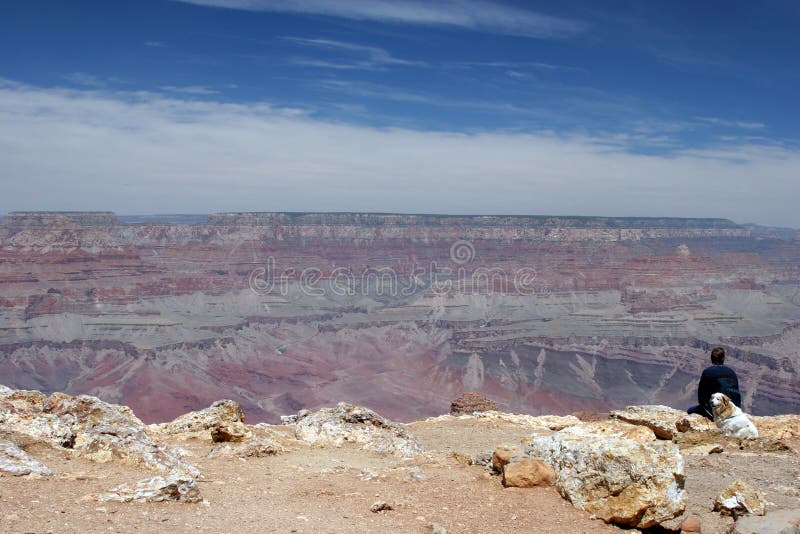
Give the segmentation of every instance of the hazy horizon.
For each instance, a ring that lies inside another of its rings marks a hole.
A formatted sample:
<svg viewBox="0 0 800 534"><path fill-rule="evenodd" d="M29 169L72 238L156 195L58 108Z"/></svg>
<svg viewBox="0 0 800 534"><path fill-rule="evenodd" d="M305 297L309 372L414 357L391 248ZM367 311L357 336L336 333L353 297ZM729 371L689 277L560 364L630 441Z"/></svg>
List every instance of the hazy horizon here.
<svg viewBox="0 0 800 534"><path fill-rule="evenodd" d="M126 219L151 217L155 218L178 217L206 217L210 215L229 213L265 213L303 215L325 214L334 215L362 214L396 216L470 217L551 218L574 218L581 219L585 218L608 219L654 219L709 220L726 220L740 226L754 225L769 228L800 230L800 228L788 226L783 227L763 224L756 221L737 221L732 219L716 217L691 216L677 217L666 215L631 216L621 215L583 215L579 214L515 213L502 214L496 213L455 213L427 212L423 213L401 212L355 211L221 211L186 213L165 212L157 213L122 213L111 210L14 210L6 212L0 212L0 222L6 216L13 213L50 213L67 215L85 213L111 213L119 218Z"/></svg>

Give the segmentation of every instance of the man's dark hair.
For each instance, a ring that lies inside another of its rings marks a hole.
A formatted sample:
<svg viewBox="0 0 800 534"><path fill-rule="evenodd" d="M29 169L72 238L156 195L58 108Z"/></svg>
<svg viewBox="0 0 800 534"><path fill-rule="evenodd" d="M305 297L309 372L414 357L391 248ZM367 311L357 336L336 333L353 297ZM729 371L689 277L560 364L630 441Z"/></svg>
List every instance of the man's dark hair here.
<svg viewBox="0 0 800 534"><path fill-rule="evenodd" d="M716 365L720 365L724 364L725 357L725 353L724 348L720 347L715 347L711 352L711 360L712 364Z"/></svg>

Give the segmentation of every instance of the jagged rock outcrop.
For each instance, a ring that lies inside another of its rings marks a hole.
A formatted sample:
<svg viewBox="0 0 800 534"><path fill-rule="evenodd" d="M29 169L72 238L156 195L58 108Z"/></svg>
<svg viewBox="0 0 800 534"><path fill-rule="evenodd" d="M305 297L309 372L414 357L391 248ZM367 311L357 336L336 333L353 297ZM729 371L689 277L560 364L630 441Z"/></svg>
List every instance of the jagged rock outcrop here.
<svg viewBox="0 0 800 534"><path fill-rule="evenodd" d="M672 439L679 430L679 422L689 423L690 428L694 421L688 418L686 412L661 405L642 405L638 406L629 406L622 410L612 411L609 417L621 420L634 425L642 425L651 429L659 439ZM694 417L701 418L703 417L695 414ZM686 425L680 425L680 427L686 429Z"/></svg>
<svg viewBox="0 0 800 534"><path fill-rule="evenodd" d="M635 425L623 422L612 420L604 421L593 421L569 426L561 431L561 435L569 437L573 439L590 439L596 437L605 437L631 440L637 443L645 444L653 442L657 439L653 431L647 427L642 425Z"/></svg>
<svg viewBox="0 0 800 534"><path fill-rule="evenodd" d="M0 439L0 476L8 475L15 476L19 476L33 474L43 476L51 476L53 473L47 466L31 457L31 456L12 442Z"/></svg>
<svg viewBox="0 0 800 534"><path fill-rule="evenodd" d="M766 512L766 503L763 494L757 489L743 480L738 480L723 490L715 500L714 505L714 510L718 511L724 515L731 515L735 516L744 515L754 515L763 516Z"/></svg>
<svg viewBox="0 0 800 534"><path fill-rule="evenodd" d="M592 513L605 521L631 527L648 528L679 515L684 511L687 501L684 485L684 465L678 447L670 442L656 441L653 432L642 427L617 423L605 426L589 423L570 427L549 436L535 437L525 451L529 456L545 461L556 470L556 486L564 497L568 499L578 508ZM641 429L650 434L651 440L647 441L644 435L630 429Z"/></svg>
<svg viewBox="0 0 800 534"><path fill-rule="evenodd" d="M5 387L0 398L0 435L15 441L14 435L24 435L36 441L43 442L55 447L73 447L75 438L71 425L72 421L63 419L47 410L48 406L48 398L42 392L23 390L15 391Z"/></svg>
<svg viewBox="0 0 800 534"><path fill-rule="evenodd" d="M290 420L295 420L295 435L298 439L314 445L323 446L341 446L345 443L355 443L367 450L407 457L411 457L423 452L420 444L401 426L379 415L370 409L339 402L334 408L323 408L316 412L308 413L301 417L299 414Z"/></svg>
<svg viewBox="0 0 800 534"><path fill-rule="evenodd" d="M783 414L785 415L765 416L749 416L751 420L757 429L760 439L791 440L800 438L800 415L794 414Z"/></svg>
<svg viewBox="0 0 800 534"><path fill-rule="evenodd" d="M128 407L107 403L95 397L85 395L73 396L55 392L48 397L38 391L15 391L0 399L0 433L8 437L21 436L59 448L71 449L73 454L83 456L98 462L105 462L118 459L130 465L143 467L164 474L180 474L190 476L200 476L199 470L176 455L159 447L148 434L145 426Z"/></svg>
<svg viewBox="0 0 800 534"><path fill-rule="evenodd" d="M210 430L216 427L223 427L228 424L244 423L245 419L241 405L233 400L224 399L215 402L205 409L190 412L180 416L172 421L165 423L150 425L149 429L166 434L172 434Z"/></svg>
<svg viewBox="0 0 800 534"><path fill-rule="evenodd" d="M495 402L480 394L470 392L466 392L451 402L450 411L450 415L456 415L471 414L476 412L499 411L499 407Z"/></svg>
<svg viewBox="0 0 800 534"><path fill-rule="evenodd" d="M109 492L101 494L97 498L102 502L114 501L119 502L154 502L171 501L187 503L201 502L203 499L196 482L193 478L176 475L170 475L166 477L159 476L139 481L135 485L123 484L115 487Z"/></svg>

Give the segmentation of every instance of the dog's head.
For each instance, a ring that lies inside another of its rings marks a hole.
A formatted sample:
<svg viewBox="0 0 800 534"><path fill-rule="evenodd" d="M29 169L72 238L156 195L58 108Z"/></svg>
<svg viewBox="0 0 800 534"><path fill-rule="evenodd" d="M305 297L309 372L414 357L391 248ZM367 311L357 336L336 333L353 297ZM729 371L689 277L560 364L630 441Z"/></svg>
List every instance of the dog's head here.
<svg viewBox="0 0 800 534"><path fill-rule="evenodd" d="M711 397L710 403L715 416L721 419L725 419L733 415L735 405L733 403L729 397L722 393L714 393Z"/></svg>

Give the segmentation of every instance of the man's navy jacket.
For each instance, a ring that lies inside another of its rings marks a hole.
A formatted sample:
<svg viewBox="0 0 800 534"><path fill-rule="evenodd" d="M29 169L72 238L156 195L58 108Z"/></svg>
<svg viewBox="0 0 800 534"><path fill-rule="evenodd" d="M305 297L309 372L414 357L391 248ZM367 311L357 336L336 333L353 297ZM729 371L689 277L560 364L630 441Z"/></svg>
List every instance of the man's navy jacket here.
<svg viewBox="0 0 800 534"><path fill-rule="evenodd" d="M734 370L724 365L712 365L704 370L701 376L698 391L698 400L699 406L706 410L709 416L712 414L710 400L712 394L719 392L724 394L730 398L736 406L741 408L741 397L739 389L738 378Z"/></svg>

